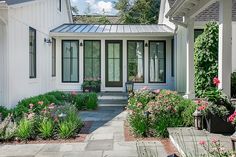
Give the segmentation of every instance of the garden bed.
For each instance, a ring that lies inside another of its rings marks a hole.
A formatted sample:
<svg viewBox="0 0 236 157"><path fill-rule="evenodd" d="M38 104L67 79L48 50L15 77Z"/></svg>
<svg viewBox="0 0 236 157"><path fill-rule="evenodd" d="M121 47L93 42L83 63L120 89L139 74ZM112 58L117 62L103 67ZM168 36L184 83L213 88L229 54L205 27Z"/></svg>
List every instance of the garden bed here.
<svg viewBox="0 0 236 157"><path fill-rule="evenodd" d="M166 138L152 137L138 137L133 134L130 127L128 122L125 122L124 125L124 133L125 141L146 141L161 142L164 147L164 148L168 155L169 154L179 154L177 150L174 146L169 139L170 138Z"/></svg>
<svg viewBox="0 0 236 157"><path fill-rule="evenodd" d="M9 144L7 145L11 144L15 145L16 144L49 144L66 143L73 143L84 142L86 138L89 133L89 131L93 123L93 121L84 121L83 124L83 126L77 135L75 135L75 137L68 139L56 139L44 140L39 138L39 139L32 140L26 141L18 141L14 140L10 141L6 141L2 142L0 140L0 144Z"/></svg>

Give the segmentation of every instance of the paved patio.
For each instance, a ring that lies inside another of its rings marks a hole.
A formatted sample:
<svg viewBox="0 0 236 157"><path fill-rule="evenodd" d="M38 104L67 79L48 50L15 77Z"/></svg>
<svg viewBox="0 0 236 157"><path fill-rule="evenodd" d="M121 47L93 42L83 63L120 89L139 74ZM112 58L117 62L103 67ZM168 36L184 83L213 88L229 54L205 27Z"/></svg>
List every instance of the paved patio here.
<svg viewBox="0 0 236 157"><path fill-rule="evenodd" d="M126 118L127 113L123 109L123 107L99 107L98 111L89 111L80 112L80 115L83 121L94 121L89 131L90 133L86 138L84 142L78 143L47 144L36 144L14 145L0 145L0 157L63 157L124 157L138 157L136 142L126 142L124 139L124 121ZM139 149L142 153L146 150L154 154L158 153L158 157L166 157L167 155L163 146L160 142L146 142L138 145Z"/></svg>

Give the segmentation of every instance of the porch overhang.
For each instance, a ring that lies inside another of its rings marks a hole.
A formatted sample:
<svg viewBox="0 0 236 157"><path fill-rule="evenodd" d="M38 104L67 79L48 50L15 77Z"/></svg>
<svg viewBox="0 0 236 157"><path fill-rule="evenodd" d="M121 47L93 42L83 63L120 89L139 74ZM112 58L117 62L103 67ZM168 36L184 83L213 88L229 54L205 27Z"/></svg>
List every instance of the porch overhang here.
<svg viewBox="0 0 236 157"><path fill-rule="evenodd" d="M178 24L176 25L181 25L185 27L187 27L188 19L192 19L193 18L204 10L209 6L215 2L217 1L215 0L177 0L169 11L166 15L166 18L168 18L173 22ZM183 18L179 21L175 20L177 18Z"/></svg>
<svg viewBox="0 0 236 157"><path fill-rule="evenodd" d="M169 27L165 25L108 25L78 24L64 24L50 31L50 36L55 37L71 37L69 36L76 37L76 36L83 37L92 37L96 36L103 37L114 37L112 36L121 37L131 37L129 36L136 37L164 37L173 36L174 34L174 30Z"/></svg>

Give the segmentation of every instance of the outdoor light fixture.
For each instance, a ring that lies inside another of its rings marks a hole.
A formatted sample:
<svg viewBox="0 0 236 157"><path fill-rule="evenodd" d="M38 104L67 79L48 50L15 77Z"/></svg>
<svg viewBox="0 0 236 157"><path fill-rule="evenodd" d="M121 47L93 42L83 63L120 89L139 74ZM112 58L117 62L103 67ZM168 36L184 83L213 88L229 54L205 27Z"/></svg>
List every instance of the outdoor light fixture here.
<svg viewBox="0 0 236 157"><path fill-rule="evenodd" d="M148 43L146 41L145 46L146 47L148 47Z"/></svg>
<svg viewBox="0 0 236 157"><path fill-rule="evenodd" d="M134 84L132 81L129 81L125 83L126 88L126 92L130 93L133 92L133 88Z"/></svg>
<svg viewBox="0 0 236 157"><path fill-rule="evenodd" d="M196 129L201 130L202 128L202 113L196 109L194 113L193 112L194 120L194 125Z"/></svg>
<svg viewBox="0 0 236 157"><path fill-rule="evenodd" d="M51 44L52 42L53 41L49 38L44 38L44 43Z"/></svg>
<svg viewBox="0 0 236 157"><path fill-rule="evenodd" d="M81 41L80 44L81 48L83 45L83 43Z"/></svg>

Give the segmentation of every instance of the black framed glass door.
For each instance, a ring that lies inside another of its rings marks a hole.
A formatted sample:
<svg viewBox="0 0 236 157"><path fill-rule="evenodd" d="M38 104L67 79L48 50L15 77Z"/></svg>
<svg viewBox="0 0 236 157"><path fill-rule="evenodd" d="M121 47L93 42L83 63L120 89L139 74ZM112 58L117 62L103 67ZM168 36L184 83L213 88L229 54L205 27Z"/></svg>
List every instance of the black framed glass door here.
<svg viewBox="0 0 236 157"><path fill-rule="evenodd" d="M106 77L106 81L105 83L106 87L122 87L123 85L123 80L122 65L122 41L118 40L112 41L108 41L108 40L105 42L106 46L106 55L105 59L106 73L105 72Z"/></svg>

